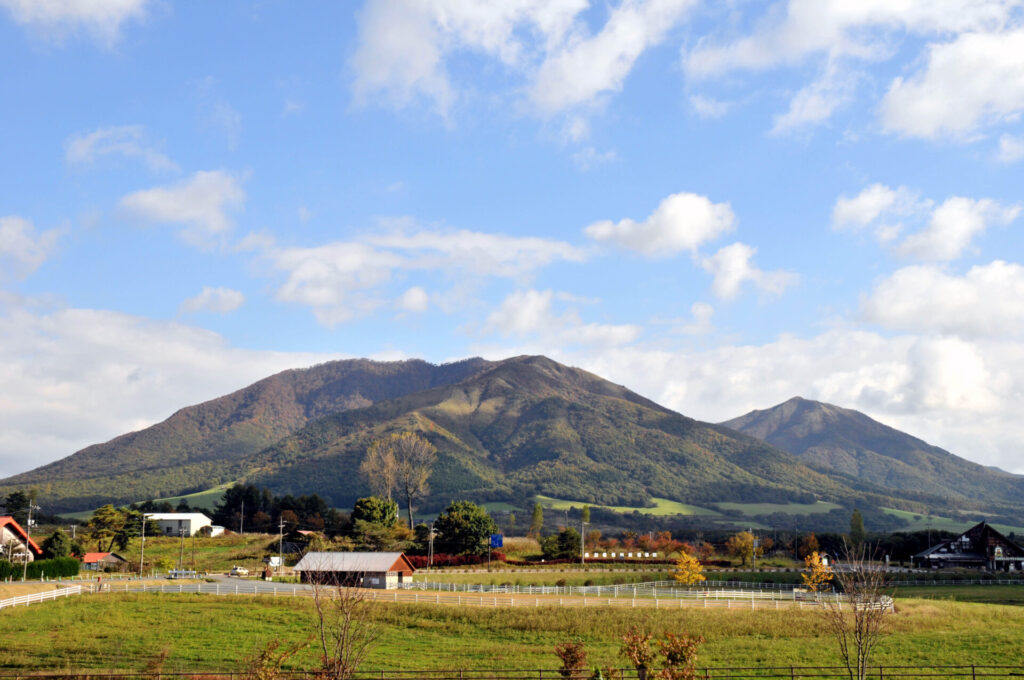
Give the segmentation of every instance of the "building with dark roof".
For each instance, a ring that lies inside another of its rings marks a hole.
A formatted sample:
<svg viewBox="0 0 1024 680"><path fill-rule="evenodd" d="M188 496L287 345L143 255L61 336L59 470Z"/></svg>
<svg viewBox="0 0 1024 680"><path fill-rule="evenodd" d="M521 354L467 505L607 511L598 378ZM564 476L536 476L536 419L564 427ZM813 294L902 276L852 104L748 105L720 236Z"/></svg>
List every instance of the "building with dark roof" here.
<svg viewBox="0 0 1024 680"><path fill-rule="evenodd" d="M1013 571L1024 570L1024 548L1012 541L985 522L981 522L955 538L946 540L913 556L914 566L921 568L977 568L992 571Z"/></svg>

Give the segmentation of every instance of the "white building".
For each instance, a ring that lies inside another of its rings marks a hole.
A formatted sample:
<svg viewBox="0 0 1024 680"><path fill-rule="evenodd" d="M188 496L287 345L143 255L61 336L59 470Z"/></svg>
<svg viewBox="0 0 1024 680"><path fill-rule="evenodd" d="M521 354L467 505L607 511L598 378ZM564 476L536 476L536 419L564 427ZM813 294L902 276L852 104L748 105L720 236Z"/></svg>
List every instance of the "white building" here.
<svg viewBox="0 0 1024 680"><path fill-rule="evenodd" d="M173 513L147 513L145 517L158 524L161 535L168 536L191 536L200 531L203 527L212 526L212 520L203 513Z"/></svg>

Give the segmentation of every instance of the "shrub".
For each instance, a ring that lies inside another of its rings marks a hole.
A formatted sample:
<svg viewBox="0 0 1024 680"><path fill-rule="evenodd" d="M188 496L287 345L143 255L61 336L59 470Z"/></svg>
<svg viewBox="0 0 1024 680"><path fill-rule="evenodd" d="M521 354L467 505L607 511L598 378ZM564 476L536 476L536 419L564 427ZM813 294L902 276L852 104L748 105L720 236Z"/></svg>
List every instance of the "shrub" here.
<svg viewBox="0 0 1024 680"><path fill-rule="evenodd" d="M658 642L659 650L665 660L665 667L658 675L665 680L694 680L695 676L694 666L697 656L697 650L705 641L703 636L692 636L685 633L679 636L667 632L665 640Z"/></svg>
<svg viewBox="0 0 1024 680"><path fill-rule="evenodd" d="M555 653L562 662L562 667L558 670L560 677L567 678L579 678L585 665L586 653L582 642L566 642L564 643L556 644L554 648Z"/></svg>

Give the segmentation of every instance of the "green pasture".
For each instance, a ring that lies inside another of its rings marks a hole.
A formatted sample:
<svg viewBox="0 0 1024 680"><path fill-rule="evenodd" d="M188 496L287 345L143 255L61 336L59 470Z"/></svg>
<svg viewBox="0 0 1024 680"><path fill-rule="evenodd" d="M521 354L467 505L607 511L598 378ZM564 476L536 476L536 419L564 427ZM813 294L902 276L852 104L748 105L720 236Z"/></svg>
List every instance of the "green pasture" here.
<svg viewBox="0 0 1024 680"><path fill-rule="evenodd" d="M186 500L191 507L195 508L197 507L212 512L216 504L220 502L223 497L225 490L234 484L234 482L229 482L206 490L184 495L154 499L154 502L168 502L175 506L182 500Z"/></svg>
<svg viewBox="0 0 1024 680"><path fill-rule="evenodd" d="M145 544L146 572L150 571L159 560L170 560L176 567L181 556L183 568L191 569L194 563L196 570L202 572L227 571L236 565L248 568L252 572L263 567L262 560L264 556L276 552L277 536L268 534L229 534L216 537L170 537L147 537ZM134 539L127 550L117 552L137 569L140 557L141 540Z"/></svg>
<svg viewBox="0 0 1024 680"><path fill-rule="evenodd" d="M910 525L899 530L904 531L918 531L930 529L949 531L955 533L962 532L978 523L973 521L959 521L951 518L917 513L890 508L880 508L886 513L898 517L907 521ZM991 524L994 528L1003 533L1024 533L1024 527L1001 524Z"/></svg>
<svg viewBox="0 0 1024 680"><path fill-rule="evenodd" d="M575 508L581 508L586 505L593 507L599 507L621 513L638 512L657 516L676 515L695 515L712 516L720 514L710 509L661 498L652 498L655 507L607 506L537 495L536 499L543 507L558 510L565 510Z"/></svg>
<svg viewBox="0 0 1024 680"><path fill-rule="evenodd" d="M793 503L738 503L732 502L718 503L717 505L724 510L736 511L748 516L770 515L776 513L784 513L798 515L807 515L830 512L843 506L823 501L809 504Z"/></svg>
<svg viewBox="0 0 1024 680"><path fill-rule="evenodd" d="M896 589L895 596L899 598L906 598L940 600L1005 605L1024 605L1024 584L1019 585L961 585L933 586L902 586Z"/></svg>
<svg viewBox="0 0 1024 680"><path fill-rule="evenodd" d="M566 608L457 608L448 606L377 604L369 620L382 632L379 642L363 669L435 669L556 668L553 645L570 639L584 642L590 665L619 665L620 635L631 626L643 626L659 635L686 631L707 637L697 665L825 665L838 663L836 645L818 613L806 610L729 611L725 610L613 610ZM0 667L6 671L141 670L165 652L164 672L243 670L247 658L273 639L302 645L302 651L287 662L288 669L313 668L316 664L312 607L306 598L131 594L81 597L3 612L0 629L6 644ZM879 643L874 660L884 664L1002 664L1016 654L1024 637L1024 608L912 598L900 601L889 634Z"/></svg>

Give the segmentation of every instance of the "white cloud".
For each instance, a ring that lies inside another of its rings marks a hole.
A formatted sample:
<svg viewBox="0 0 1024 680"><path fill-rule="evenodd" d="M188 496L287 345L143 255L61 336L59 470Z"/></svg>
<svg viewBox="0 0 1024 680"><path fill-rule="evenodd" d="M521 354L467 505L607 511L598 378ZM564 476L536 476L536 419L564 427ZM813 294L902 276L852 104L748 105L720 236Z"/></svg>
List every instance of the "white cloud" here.
<svg viewBox="0 0 1024 680"><path fill-rule="evenodd" d="M838 230L871 230L882 245L891 243L906 230L908 223L918 229L892 248L896 254L925 260L946 261L958 258L968 249L973 239L993 224L1004 225L1016 219L1020 212L1020 206L1004 206L990 199L975 199L953 196L937 205L932 200L924 200L904 186L895 190L880 184L873 184L854 197L839 196L833 209L832 226Z"/></svg>
<svg viewBox="0 0 1024 680"><path fill-rule="evenodd" d="M1024 473L1018 446L1024 438L1024 426L1019 417L1019 395L1024 388L1024 345L1018 342L966 341L954 338L914 335L890 337L864 331L840 329L807 338L784 335L764 345L722 345L705 351L650 349L634 345L569 352L552 351L554 357L624 385L664 405L701 420L716 422L774 405L798 395L860 410L883 422L978 462Z"/></svg>
<svg viewBox="0 0 1024 680"><path fill-rule="evenodd" d="M407 312L420 313L426 311L429 306L429 296L423 288L418 286L413 286L406 290L400 297L397 302L398 308Z"/></svg>
<svg viewBox="0 0 1024 680"><path fill-rule="evenodd" d="M582 262L587 258L584 251L566 242L536 237L520 237L501 234L463 230L449 231L423 230L407 231L399 229L388 233L369 235L364 241L376 247L401 251L411 254L408 263L409 268L426 269L457 270L479 276L519 277L528 275L538 269L558 261Z"/></svg>
<svg viewBox="0 0 1024 680"><path fill-rule="evenodd" d="M859 0L855 3L844 0L786 0L769 6L751 34L734 40L701 39L693 49L683 51L683 62L688 75L693 78L709 78L736 70L758 70L799 63L813 55L826 55L830 58L847 57L869 60L884 59L890 56L894 41L906 33L921 35L941 35L977 30L993 30L1005 25L1019 3L1014 0L950 0L943 2L928 0Z"/></svg>
<svg viewBox="0 0 1024 680"><path fill-rule="evenodd" d="M99 156L116 154L141 160L152 170L161 171L178 169L177 165L147 140L144 126L136 125L101 128L89 133L74 136L66 142L66 161L70 164L86 164L94 162Z"/></svg>
<svg viewBox="0 0 1024 680"><path fill-rule="evenodd" d="M559 297L553 291L523 290L512 293L506 297L499 307L490 313L482 330L483 334L495 333L503 337L532 338L534 342L563 346L617 346L635 341L642 331L638 326L591 323L583 323L575 309L570 309L561 314L555 312L554 303Z"/></svg>
<svg viewBox="0 0 1024 680"><path fill-rule="evenodd" d="M713 255L703 259L701 263L704 269L714 276L712 287L718 297L728 300L736 298L739 294L744 283L749 282L762 291L770 294L779 295L788 287L796 282L798 278L795 274L783 271L764 271L755 266L752 261L756 249L746 244L738 242L720 249Z"/></svg>
<svg viewBox="0 0 1024 680"><path fill-rule="evenodd" d="M962 34L951 42L929 45L927 64L922 71L907 78L894 79L881 105L882 122L886 131L914 137L931 139L968 137L982 126L1018 119L1024 105L1024 29L1003 32Z"/></svg>
<svg viewBox="0 0 1024 680"><path fill-rule="evenodd" d="M148 0L0 0L0 6L7 8L17 23L33 27L52 37L60 38L79 29L85 30L101 41L109 45L116 41L122 24L129 20L139 20L143 18Z"/></svg>
<svg viewBox="0 0 1024 680"><path fill-rule="evenodd" d="M617 153L613 150L599 151L593 147L588 146L577 151L572 154L573 161L580 170L587 171L597 166L611 162L617 159Z"/></svg>
<svg viewBox="0 0 1024 680"><path fill-rule="evenodd" d="M525 279L538 269L558 261L582 262L587 253L567 243L535 237L514 237L501 234L467 231L409 230L410 222L400 220L394 229L365 236L359 241L337 242L309 248L278 248L272 245L265 251L274 268L285 273L288 280L276 291L278 299L311 307L320 323L330 326L367 314L382 306L389 293L384 289L394 281L397 272L437 272L454 279L463 287L472 286L472 279L499 278ZM426 293L415 285L398 298L398 306L412 312L425 304Z"/></svg>
<svg viewBox="0 0 1024 680"><path fill-rule="evenodd" d="M364 103L377 96L400 108L427 99L439 114L446 117L460 93L447 70L447 60L470 51L497 60L508 73L525 82L533 108L547 115L590 104L603 94L618 91L641 52L660 42L694 0L626 0L608 10L608 17L601 29L592 36L582 15L590 7L588 0L509 0L497 3L480 0L415 0L401 4L380 0L370 0L364 7L359 19L359 43L350 63L354 72L353 89L357 100Z"/></svg>
<svg viewBox="0 0 1024 680"><path fill-rule="evenodd" d="M15 216L0 217L0 263L6 265L2 268L20 278L32 273L47 259L55 247L61 232L56 228L37 234L34 225L28 220Z"/></svg>
<svg viewBox="0 0 1024 680"><path fill-rule="evenodd" d="M594 223L584 229L587 236L598 241L611 241L622 247L652 257L669 257L686 250L694 254L700 245L732 230L735 226L736 219L728 203L713 203L705 196L684 192L667 196L646 219L639 223L629 218L614 222L607 220Z"/></svg>
<svg viewBox="0 0 1024 680"><path fill-rule="evenodd" d="M998 160L1003 163L1012 164L1024 159L1024 136L1016 136L1005 134L999 138Z"/></svg>
<svg viewBox="0 0 1024 680"><path fill-rule="evenodd" d="M804 87L794 95L786 112L775 117L771 133L779 135L786 134L807 126L821 123L828 120L836 110L852 98L856 78L844 72L836 62L830 62L824 72L818 79Z"/></svg>
<svg viewBox="0 0 1024 680"><path fill-rule="evenodd" d="M919 37L929 37L969 41L972 34L985 36L979 42L998 43L997 33L1019 21L1020 0L896 0L787 0L768 5L762 16L748 18L753 28L747 35L705 36L681 51L684 70L691 80L716 78L735 71L755 71L787 67L806 68L807 62L821 62L823 76L803 87L791 101L788 111L776 117L773 132L778 133L825 121L853 96L860 65L889 61L907 54L904 45ZM892 106L883 117L885 127L908 134L934 130L936 119L1006 115L1007 107L994 101L1015 99L1009 92L996 97L990 84L996 81L996 73L1014 78L1011 46L956 50L975 62L961 71L984 74L973 83L961 83L951 59L938 66L949 72L891 93ZM957 97L959 84L966 85L967 101L948 101L946 95ZM735 21L722 21L722 26L735 26Z"/></svg>
<svg viewBox="0 0 1024 680"><path fill-rule="evenodd" d="M898 248L898 253L926 260L948 261L958 258L969 245L975 236L985 231L990 224L1008 224L1020 214L1020 206L1005 207L989 199L976 200L960 197L951 197L938 206L931 214L928 225L922 230L907 237Z"/></svg>
<svg viewBox="0 0 1024 680"><path fill-rule="evenodd" d="M200 171L184 181L172 185L134 192L121 199L120 206L128 213L144 221L185 225L181 235L189 242L195 245L206 246L224 235L233 226L227 210L240 207L246 196L240 182L235 176L223 171Z"/></svg>
<svg viewBox="0 0 1024 680"><path fill-rule="evenodd" d="M636 59L648 48L661 42L666 34L680 19L686 10L695 4L694 0L638 0L633 2L624 2L611 11L607 22L598 34L588 38L576 36L560 49L549 55L539 69L531 93L534 104L542 113L551 114L594 101L599 95L620 90Z"/></svg>
<svg viewBox="0 0 1024 680"><path fill-rule="evenodd" d="M950 274L933 265L922 265L902 268L880 281L871 293L861 301L861 312L866 320L881 324L890 329L923 333L945 333L968 337L1009 337L1024 338L1024 266L997 260L987 265L974 266L961 276Z"/></svg>
<svg viewBox="0 0 1024 680"><path fill-rule="evenodd" d="M309 365L338 357L323 354L253 351L231 347L220 335L181 323L159 322L111 311L76 309L31 309L29 304L0 306L0 409L0 477L34 468L90 445L158 422L182 407L224 395L281 370Z"/></svg>
<svg viewBox="0 0 1024 680"><path fill-rule="evenodd" d="M181 310L188 313L203 312L209 312L222 314L231 312L241 307L245 300L244 294L239 291L223 287L215 287L204 286L199 294L184 301L181 306Z"/></svg>
<svg viewBox="0 0 1024 680"><path fill-rule="evenodd" d="M677 332L689 335L704 335L710 333L715 329L712 320L714 313L714 307L709 304L701 302L696 302L691 307L692 320L685 323L675 329Z"/></svg>
<svg viewBox="0 0 1024 680"><path fill-rule="evenodd" d="M732 103L716 99L714 98L698 94L690 96L689 103L696 114L703 118L719 118L727 114L733 107Z"/></svg>
<svg viewBox="0 0 1024 680"><path fill-rule="evenodd" d="M366 292L390 281L394 269L402 265L404 260L393 253L377 250L364 244L343 242L308 248L288 248L273 253L271 257L276 268L287 273L287 280L278 289L276 295L279 300L301 304L312 308L318 320L324 325L332 326L373 310L381 303Z"/></svg>

